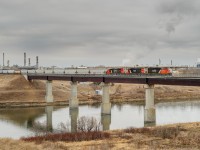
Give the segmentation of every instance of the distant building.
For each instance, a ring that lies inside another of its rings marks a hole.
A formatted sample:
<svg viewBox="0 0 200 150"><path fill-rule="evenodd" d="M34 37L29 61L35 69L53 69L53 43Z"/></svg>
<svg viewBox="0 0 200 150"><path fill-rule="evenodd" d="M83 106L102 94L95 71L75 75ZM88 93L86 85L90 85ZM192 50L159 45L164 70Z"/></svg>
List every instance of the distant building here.
<svg viewBox="0 0 200 150"><path fill-rule="evenodd" d="M197 67L200 68L200 58L198 58L197 61Z"/></svg>
<svg viewBox="0 0 200 150"><path fill-rule="evenodd" d="M86 69L87 67L82 65L77 67L79 69Z"/></svg>

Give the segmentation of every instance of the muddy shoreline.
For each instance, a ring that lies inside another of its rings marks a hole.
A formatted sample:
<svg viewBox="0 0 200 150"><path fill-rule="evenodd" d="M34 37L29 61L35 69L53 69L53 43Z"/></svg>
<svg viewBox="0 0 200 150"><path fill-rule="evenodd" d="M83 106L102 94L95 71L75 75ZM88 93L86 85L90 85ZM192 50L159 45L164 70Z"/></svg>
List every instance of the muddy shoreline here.
<svg viewBox="0 0 200 150"><path fill-rule="evenodd" d="M54 106L69 106L69 102L67 101L57 101L55 102L49 102L51 103L43 102L8 102L0 103L0 108L19 108L36 107ZM155 104L161 103L172 102L176 102L193 101L198 101L200 98L192 99L187 98L183 99L158 99L155 100ZM141 105L145 105L145 101L140 99L137 100L134 99L132 100L121 101L121 100L112 101L111 104L132 104ZM100 106L101 102L99 101L93 101L87 100L89 101L79 101L79 105L92 105L99 104Z"/></svg>

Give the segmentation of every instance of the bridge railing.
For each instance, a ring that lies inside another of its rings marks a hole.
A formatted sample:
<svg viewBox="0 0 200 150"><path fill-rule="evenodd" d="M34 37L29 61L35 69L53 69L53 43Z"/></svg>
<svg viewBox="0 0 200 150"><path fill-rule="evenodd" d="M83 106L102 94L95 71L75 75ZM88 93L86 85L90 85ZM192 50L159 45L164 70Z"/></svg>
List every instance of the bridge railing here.
<svg viewBox="0 0 200 150"><path fill-rule="evenodd" d="M77 75L101 75L108 76L105 74L105 70L91 70L87 69L83 70L82 68L82 70L70 69L56 70L50 69L46 69L28 70L23 70L19 71L13 70L2 70L4 69L0 70L0 74L24 74L22 75L29 74L48 74L65 75L63 74L70 75L70 74ZM163 76L162 77L172 77L189 78L193 78L197 77L200 78L200 73L187 73L183 74L182 72L181 74L175 73L177 74L173 74L170 76L169 75ZM131 77L140 77L140 75L126 75L114 74L112 75L107 75L110 76L115 76L117 75ZM157 75L141 75L141 77L155 77L159 75Z"/></svg>
<svg viewBox="0 0 200 150"><path fill-rule="evenodd" d="M86 70L88 71L83 71L83 72L79 70L79 71L78 73L75 69L73 70L69 70L65 69L67 70L22 70L21 72L24 74L52 74L60 75L67 74L71 74L76 75L74 74L81 75L106 75L104 71L95 71L91 70L91 71ZM125 74L125 75L120 74L116 74L108 75L109 76L114 76L116 75L125 76L129 77L128 76L132 77L134 76L139 77L139 76L143 77L147 76L148 77L154 77L158 76L167 77L200 77L200 73L198 74L199 73L196 73L192 74L180 74L164 75L152 74L138 75L128 74L130 75Z"/></svg>
<svg viewBox="0 0 200 150"><path fill-rule="evenodd" d="M187 78L191 77L189 78L196 77L200 77L200 74L199 73L196 73L192 74L175 74L171 76L176 77L189 77Z"/></svg>
<svg viewBox="0 0 200 150"><path fill-rule="evenodd" d="M21 74L21 71L11 70L0 70L0 74Z"/></svg>
<svg viewBox="0 0 200 150"><path fill-rule="evenodd" d="M101 71L97 70L98 71L94 70L78 70L78 71L75 69L71 70L73 69L57 70L53 70L48 69L44 70L26 70L22 71L24 74L27 73L25 74L29 73L44 74L105 74L104 70L99 70Z"/></svg>

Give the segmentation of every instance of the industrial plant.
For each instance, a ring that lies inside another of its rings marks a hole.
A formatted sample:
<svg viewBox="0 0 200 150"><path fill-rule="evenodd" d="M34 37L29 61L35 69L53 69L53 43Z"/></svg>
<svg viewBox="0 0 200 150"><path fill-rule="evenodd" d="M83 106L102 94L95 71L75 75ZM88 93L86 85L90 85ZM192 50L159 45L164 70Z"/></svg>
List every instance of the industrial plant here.
<svg viewBox="0 0 200 150"><path fill-rule="evenodd" d="M31 65L31 58L28 58L27 60L27 55L25 51L24 53L24 64L25 65L21 66L16 65L10 66L10 60L6 60L5 57L5 53L3 53L3 63L2 61L3 65L1 66L0 67L0 68L3 73L3 70L12 71L28 70L35 70L39 68L39 58L37 55L35 58L35 64L33 65ZM28 59L28 64L27 62Z"/></svg>

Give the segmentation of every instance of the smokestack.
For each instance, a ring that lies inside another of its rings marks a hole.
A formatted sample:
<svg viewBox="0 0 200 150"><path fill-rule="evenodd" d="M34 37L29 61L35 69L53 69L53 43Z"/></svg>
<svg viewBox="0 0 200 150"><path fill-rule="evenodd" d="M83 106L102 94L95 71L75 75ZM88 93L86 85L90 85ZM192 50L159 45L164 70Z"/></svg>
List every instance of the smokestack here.
<svg viewBox="0 0 200 150"><path fill-rule="evenodd" d="M37 55L36 57L36 66L38 69L39 65L39 59Z"/></svg>
<svg viewBox="0 0 200 150"><path fill-rule="evenodd" d="M24 68L26 65L26 53L24 53Z"/></svg>
<svg viewBox="0 0 200 150"><path fill-rule="evenodd" d="M4 66L4 58L5 60L4 52L3 54L3 68Z"/></svg>
<svg viewBox="0 0 200 150"><path fill-rule="evenodd" d="M9 59L8 61L7 59L7 67L9 67L10 63Z"/></svg>
<svg viewBox="0 0 200 150"><path fill-rule="evenodd" d="M28 62L29 68L31 65L31 61L29 57L28 60L29 64Z"/></svg>
<svg viewBox="0 0 200 150"><path fill-rule="evenodd" d="M161 59L159 59L159 65L161 65Z"/></svg>
<svg viewBox="0 0 200 150"><path fill-rule="evenodd" d="M173 65L173 61L171 59L171 67Z"/></svg>

